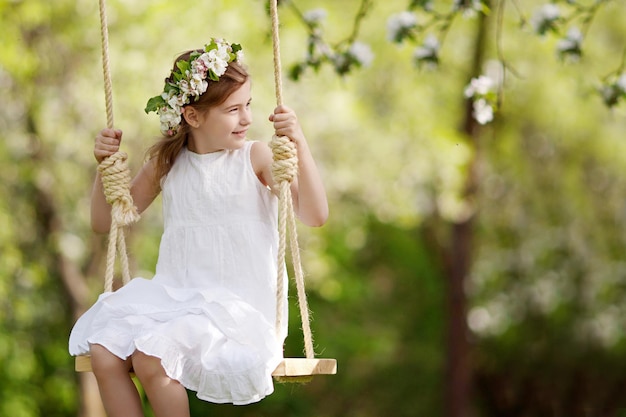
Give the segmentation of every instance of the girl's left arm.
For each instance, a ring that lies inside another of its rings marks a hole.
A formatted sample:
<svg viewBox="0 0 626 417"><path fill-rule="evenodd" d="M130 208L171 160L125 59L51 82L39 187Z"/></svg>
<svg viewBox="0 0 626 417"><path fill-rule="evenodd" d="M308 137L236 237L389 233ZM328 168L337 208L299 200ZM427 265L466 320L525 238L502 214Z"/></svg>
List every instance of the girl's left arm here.
<svg viewBox="0 0 626 417"><path fill-rule="evenodd" d="M298 175L291 185L292 196L294 205L294 210L303 223L314 227L324 225L327 220L329 212L325 189L320 175L314 159L306 141L296 142L298 157Z"/></svg>
<svg viewBox="0 0 626 417"><path fill-rule="evenodd" d="M326 222L329 212L325 189L318 169L296 115L293 110L284 105L277 107L269 120L273 122L276 135L288 137L296 146L298 158L298 177L292 182L291 189L295 212L300 220L308 226L322 226Z"/></svg>

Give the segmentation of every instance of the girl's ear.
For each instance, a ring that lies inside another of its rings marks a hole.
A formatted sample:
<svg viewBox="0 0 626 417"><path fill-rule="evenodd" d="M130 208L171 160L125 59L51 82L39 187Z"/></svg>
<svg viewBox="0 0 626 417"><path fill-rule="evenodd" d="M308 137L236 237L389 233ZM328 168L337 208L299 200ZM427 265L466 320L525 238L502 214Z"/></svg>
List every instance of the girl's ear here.
<svg viewBox="0 0 626 417"><path fill-rule="evenodd" d="M190 126L195 128L199 127L200 123L200 113L195 108L191 106L188 106L183 109L183 116L185 120Z"/></svg>

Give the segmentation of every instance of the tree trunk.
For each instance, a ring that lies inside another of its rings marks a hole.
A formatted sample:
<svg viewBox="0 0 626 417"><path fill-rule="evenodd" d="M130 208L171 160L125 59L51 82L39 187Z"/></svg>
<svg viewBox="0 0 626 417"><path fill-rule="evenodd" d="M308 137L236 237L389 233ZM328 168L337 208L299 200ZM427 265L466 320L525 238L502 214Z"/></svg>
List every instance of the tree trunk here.
<svg viewBox="0 0 626 417"><path fill-rule="evenodd" d="M479 146L480 130L472 115L473 110L471 100L466 100L464 118L460 130L467 137L468 143L473 149L471 160L468 165L464 188L464 200L470 211L467 217L452 224L446 259L447 288L446 303L448 322L446 344L447 342L447 362L444 402L445 417L468 417L472 415L471 396L472 366L470 359L470 344L466 317L467 309L467 298L465 292L465 283L471 269L474 232L475 201L477 185L476 167L480 159ZM487 24L487 16L480 14L476 31L475 48L472 62L470 78L478 76L483 66Z"/></svg>
<svg viewBox="0 0 626 417"><path fill-rule="evenodd" d="M466 312L466 306L467 302L464 290L465 278L469 270L472 241L472 220L468 219L467 221L453 225L452 240L452 246L450 250L450 260L448 276L447 302L448 318L446 391L445 402L445 415L449 417L466 417L470 415L470 398L471 364L469 358L469 343L467 335Z"/></svg>
<svg viewBox="0 0 626 417"><path fill-rule="evenodd" d="M86 278L77 264L65 255L58 241L59 236L63 235L63 229L54 196L53 190L48 189L46 185L35 183L34 188L33 205L36 209L38 226L42 234L42 238L50 252L51 257L55 260L56 274L61 280L69 301L73 319L75 320L85 311L90 299L88 286L86 282ZM84 373L79 375L81 405L79 413L80 417L106 417L105 411L101 401L96 380L93 374ZM34 110L30 110L26 119L26 130L30 135L33 144L30 158L33 167L46 166L45 154L42 149L33 115Z"/></svg>

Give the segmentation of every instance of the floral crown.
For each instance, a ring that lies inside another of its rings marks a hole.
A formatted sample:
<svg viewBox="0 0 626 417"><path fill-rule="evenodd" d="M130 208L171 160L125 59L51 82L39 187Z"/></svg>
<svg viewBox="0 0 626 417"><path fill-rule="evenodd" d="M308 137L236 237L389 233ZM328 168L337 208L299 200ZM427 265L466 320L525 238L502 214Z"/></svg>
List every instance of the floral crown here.
<svg viewBox="0 0 626 417"><path fill-rule="evenodd" d="M234 61L239 62L243 57L242 47L238 44L230 44L223 40L213 38L210 43L205 45L203 52L195 51L190 54L189 60L180 60L176 62L176 69L172 71L170 77L166 80L163 92L159 95L149 99L145 109L146 114L154 111L160 116L161 132L167 136L173 136L178 131L182 118L182 110L184 105L191 103L191 97L195 101L207 90L208 84L207 78L216 82L225 72L229 63Z"/></svg>

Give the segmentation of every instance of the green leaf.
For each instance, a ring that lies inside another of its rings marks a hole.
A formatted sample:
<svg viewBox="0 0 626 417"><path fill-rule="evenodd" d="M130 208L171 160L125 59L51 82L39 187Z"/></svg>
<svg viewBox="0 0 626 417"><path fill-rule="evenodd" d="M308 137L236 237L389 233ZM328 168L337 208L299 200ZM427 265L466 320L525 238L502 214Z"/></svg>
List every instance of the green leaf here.
<svg viewBox="0 0 626 417"><path fill-rule="evenodd" d="M186 72L191 70L191 66L190 62L186 61L178 61L176 64L179 69L181 72L181 78Z"/></svg>
<svg viewBox="0 0 626 417"><path fill-rule="evenodd" d="M164 92L169 94L169 93L173 91L176 94L180 93L179 92L179 88L176 84L170 83L166 83L165 87L164 88Z"/></svg>
<svg viewBox="0 0 626 417"><path fill-rule="evenodd" d="M306 67L306 65L302 64L295 64L290 67L289 72L289 78L295 81L298 81L303 73Z"/></svg>
<svg viewBox="0 0 626 417"><path fill-rule="evenodd" d="M481 2L480 6L480 10L485 16L489 16L491 12L491 10L489 6L485 3Z"/></svg>
<svg viewBox="0 0 626 417"><path fill-rule="evenodd" d="M207 74L208 78L214 81L218 81L219 79L219 78L214 72L214 71L209 69L207 72Z"/></svg>
<svg viewBox="0 0 626 417"><path fill-rule="evenodd" d="M210 43L206 45L205 46L205 51L208 52L214 49L217 49L217 44L213 38Z"/></svg>
<svg viewBox="0 0 626 417"><path fill-rule="evenodd" d="M162 107L166 106L167 104L165 100L159 95L149 99L146 105L145 110L146 113L149 113L153 111L155 112Z"/></svg>

